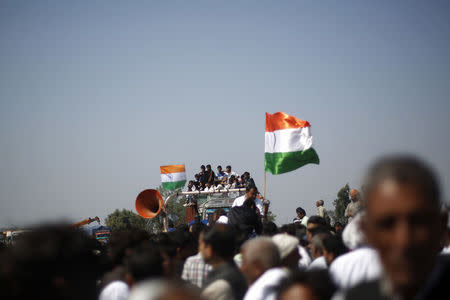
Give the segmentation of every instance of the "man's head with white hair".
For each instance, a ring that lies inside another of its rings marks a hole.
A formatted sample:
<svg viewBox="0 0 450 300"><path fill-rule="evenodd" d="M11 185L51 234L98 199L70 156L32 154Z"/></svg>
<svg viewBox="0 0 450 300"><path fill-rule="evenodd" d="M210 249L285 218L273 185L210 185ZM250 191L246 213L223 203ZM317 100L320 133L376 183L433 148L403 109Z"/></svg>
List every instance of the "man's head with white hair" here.
<svg viewBox="0 0 450 300"><path fill-rule="evenodd" d="M281 261L281 265L288 268L295 268L298 266L298 262L301 257L300 256L298 248L299 244L299 240L297 238L287 234L277 234L272 237L272 241L276 244L280 253Z"/></svg>
<svg viewBox="0 0 450 300"><path fill-rule="evenodd" d="M250 285L255 281L266 271L272 268L280 266L280 253L277 247L271 238L265 237L258 237L245 242L241 249L242 257L242 263L241 270L249 285Z"/></svg>

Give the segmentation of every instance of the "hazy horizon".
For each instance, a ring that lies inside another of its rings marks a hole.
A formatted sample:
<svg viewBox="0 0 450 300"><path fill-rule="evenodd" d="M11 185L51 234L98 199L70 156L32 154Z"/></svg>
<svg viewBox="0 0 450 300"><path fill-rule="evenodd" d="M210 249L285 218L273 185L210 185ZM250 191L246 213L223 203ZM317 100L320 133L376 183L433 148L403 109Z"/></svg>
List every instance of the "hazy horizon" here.
<svg viewBox="0 0 450 300"><path fill-rule="evenodd" d="M261 190L264 176L264 113L283 111L310 122L315 148L321 161L320 165L309 165L279 176L267 175L267 194L279 225L293 221L296 207L302 206L310 216L315 213L315 202L323 198L326 209L331 209L338 190L347 183L353 188L360 188L366 168L380 155L396 152L406 152L419 156L432 165L439 175L445 201L449 202L450 170L450 83L450 5L448 1L376 1L367 3L359 1L291 1L287 2L255 1L236 2L180 1L120 2L88 1L1 1L0 6L0 226L24 226L44 221L65 219L73 223L89 217L99 216L102 220L116 209L134 209L134 201L141 190L160 186L160 165L185 163L188 179L204 164L232 166L238 174L249 170Z"/></svg>

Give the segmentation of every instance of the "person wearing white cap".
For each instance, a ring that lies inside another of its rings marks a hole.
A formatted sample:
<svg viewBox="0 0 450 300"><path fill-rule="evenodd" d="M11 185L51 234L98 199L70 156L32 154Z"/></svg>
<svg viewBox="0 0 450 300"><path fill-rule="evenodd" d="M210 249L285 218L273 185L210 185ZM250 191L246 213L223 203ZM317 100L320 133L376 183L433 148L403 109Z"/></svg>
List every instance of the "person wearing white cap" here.
<svg viewBox="0 0 450 300"><path fill-rule="evenodd" d="M281 262L281 266L290 269L297 269L299 260L301 258L298 249L299 243L298 239L290 235L281 233L283 234L277 234L271 238L273 242L274 242L278 249L280 253Z"/></svg>

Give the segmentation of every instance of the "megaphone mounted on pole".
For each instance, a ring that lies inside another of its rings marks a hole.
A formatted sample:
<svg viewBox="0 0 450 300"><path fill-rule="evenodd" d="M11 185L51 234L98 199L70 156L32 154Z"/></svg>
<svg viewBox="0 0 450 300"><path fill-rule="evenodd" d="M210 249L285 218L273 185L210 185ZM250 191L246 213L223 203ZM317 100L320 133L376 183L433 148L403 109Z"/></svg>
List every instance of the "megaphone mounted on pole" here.
<svg viewBox="0 0 450 300"><path fill-rule="evenodd" d="M136 210L141 217L149 219L156 217L161 211L163 207L164 203L161 195L159 191L154 189L146 189L137 196L135 204Z"/></svg>

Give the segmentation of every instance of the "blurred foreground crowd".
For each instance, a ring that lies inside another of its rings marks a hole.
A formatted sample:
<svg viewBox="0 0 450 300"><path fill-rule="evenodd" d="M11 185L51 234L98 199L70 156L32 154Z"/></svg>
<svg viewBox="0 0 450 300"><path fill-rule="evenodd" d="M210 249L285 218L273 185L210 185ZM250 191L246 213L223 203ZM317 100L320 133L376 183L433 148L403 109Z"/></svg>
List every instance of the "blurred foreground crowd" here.
<svg viewBox="0 0 450 300"><path fill-rule="evenodd" d="M79 230L63 225L43 225L25 234L15 244L0 249L0 299L98 299L102 300L197 299L244 299L248 300L269 299L303 299L307 300L340 299L450 299L450 274L448 209L442 204L440 190L436 176L426 164L414 157L390 156L379 160L369 169L362 194L354 189L351 194L352 202L346 213L350 220L349 225L334 224L333 229L324 215L320 216L323 202L317 201L318 215L307 217L305 211L299 207L293 223L277 227L273 222L263 222L259 217L246 224L247 218L233 218L230 214L225 222L217 222L208 226L197 220L190 226L182 226L171 232L155 234L137 230L114 232L108 245L102 245ZM259 215L255 203L256 187L248 186L242 202L229 211L239 215L242 207Z"/></svg>

